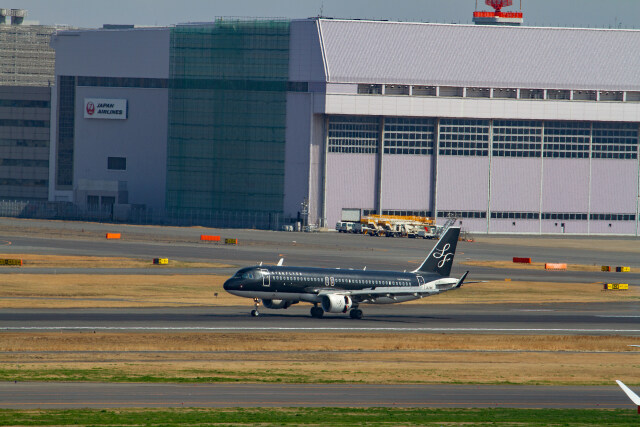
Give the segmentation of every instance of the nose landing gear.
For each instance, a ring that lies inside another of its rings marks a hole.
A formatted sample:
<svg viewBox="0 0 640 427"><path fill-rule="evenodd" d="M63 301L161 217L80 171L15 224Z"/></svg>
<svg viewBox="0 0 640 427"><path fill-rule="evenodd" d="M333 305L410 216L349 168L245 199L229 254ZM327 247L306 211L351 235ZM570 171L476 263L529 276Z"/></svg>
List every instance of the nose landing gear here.
<svg viewBox="0 0 640 427"><path fill-rule="evenodd" d="M251 310L251 316L254 317L258 317L259 315L258 306L259 308L260 303L260 299L256 298L253 299L254 303L254 308L255 309Z"/></svg>

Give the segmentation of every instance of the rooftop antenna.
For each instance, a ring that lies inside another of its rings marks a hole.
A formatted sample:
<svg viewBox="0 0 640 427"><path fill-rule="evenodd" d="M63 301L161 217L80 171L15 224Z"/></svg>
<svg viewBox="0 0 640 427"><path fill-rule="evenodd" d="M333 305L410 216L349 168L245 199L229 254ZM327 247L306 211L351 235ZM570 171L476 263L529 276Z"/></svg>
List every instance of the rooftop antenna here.
<svg viewBox="0 0 640 427"><path fill-rule="evenodd" d="M485 4L493 8L494 12L486 11L479 11L477 5L477 0L476 1L476 10L473 14L473 22L477 25L503 25L518 26L523 23L522 4L522 0L520 0L520 12L503 12L501 8L510 6L513 4L513 0L485 0Z"/></svg>

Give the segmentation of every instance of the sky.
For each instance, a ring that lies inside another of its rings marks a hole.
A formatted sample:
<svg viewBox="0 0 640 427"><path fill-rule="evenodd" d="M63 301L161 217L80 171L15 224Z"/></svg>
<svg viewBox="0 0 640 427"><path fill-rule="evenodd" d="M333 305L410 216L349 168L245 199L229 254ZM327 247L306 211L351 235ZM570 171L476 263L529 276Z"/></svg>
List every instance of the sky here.
<svg viewBox="0 0 640 427"><path fill-rule="evenodd" d="M212 21L216 17L269 17L302 18L317 16L340 18L385 19L396 21L434 22L470 24L476 0L244 0L10 0L0 0L0 7L28 9L27 21L36 21L44 25L63 24L86 28L96 28L106 24L133 24L143 26L165 26L179 23ZM640 28L640 0L513 0L513 5L504 11L518 11L521 2L524 15L524 25L611 28ZM477 0L478 10L493 10L484 4L484 0Z"/></svg>

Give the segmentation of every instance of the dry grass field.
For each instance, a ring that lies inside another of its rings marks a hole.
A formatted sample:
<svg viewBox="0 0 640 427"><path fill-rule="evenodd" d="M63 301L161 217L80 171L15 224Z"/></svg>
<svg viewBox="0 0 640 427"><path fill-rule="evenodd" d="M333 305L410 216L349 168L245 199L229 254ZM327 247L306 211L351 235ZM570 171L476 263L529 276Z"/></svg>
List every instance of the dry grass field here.
<svg viewBox="0 0 640 427"><path fill-rule="evenodd" d="M31 274L7 274L2 276L3 283L0 287L0 308L82 308L97 307L101 308L169 306L211 306L252 305L252 300L231 295L223 290L222 286L227 277L212 275L153 275L63 274L53 275ZM407 303L412 304L487 303L515 303L584 302L640 300L640 291L636 286L627 291L602 291L602 283L548 283L499 281L469 284L459 290Z"/></svg>
<svg viewBox="0 0 640 427"><path fill-rule="evenodd" d="M29 254L0 254L0 259L8 258L11 259L22 259L23 263L22 267L2 266L2 268L12 268L18 270L21 268L124 268L152 268L156 269L160 268L224 268L233 267L227 264L215 263L189 262L170 260L168 265L154 265L151 258L147 260L142 259L119 257L77 256L55 255Z"/></svg>
<svg viewBox="0 0 640 427"><path fill-rule="evenodd" d="M477 266L494 268L509 269L540 270L545 270L545 262L533 262L530 264L518 263L514 263L511 261L488 261L470 260L460 262L461 265ZM601 265L567 264L567 271L576 271L601 272ZM637 267L632 267L632 271L638 271ZM621 280L621 277L616 278ZM607 276L603 276L604 279Z"/></svg>
<svg viewBox="0 0 640 427"><path fill-rule="evenodd" d="M5 333L0 341L0 380L44 380L133 381L178 381L309 382L420 383L608 384L614 379L623 376L629 384L639 384L638 354L629 344L640 344L639 337L551 336L458 335L432 334L359 334L355 333L313 334L312 339L306 334L253 333L249 334L117 334L65 333L23 334Z"/></svg>

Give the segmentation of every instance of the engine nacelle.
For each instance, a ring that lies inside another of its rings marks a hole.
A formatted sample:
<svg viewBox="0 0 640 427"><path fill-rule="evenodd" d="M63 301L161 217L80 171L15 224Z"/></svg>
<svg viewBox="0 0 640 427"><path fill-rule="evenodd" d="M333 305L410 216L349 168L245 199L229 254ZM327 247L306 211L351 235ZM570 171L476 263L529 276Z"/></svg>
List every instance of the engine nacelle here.
<svg viewBox="0 0 640 427"><path fill-rule="evenodd" d="M352 300L349 296L343 295L329 294L331 295L322 295L322 307L325 312L336 313L345 313L351 308L353 304Z"/></svg>
<svg viewBox="0 0 640 427"><path fill-rule="evenodd" d="M272 299L274 300L268 299L263 299L262 301L265 308L274 309L286 309L296 302L294 302L286 300Z"/></svg>

